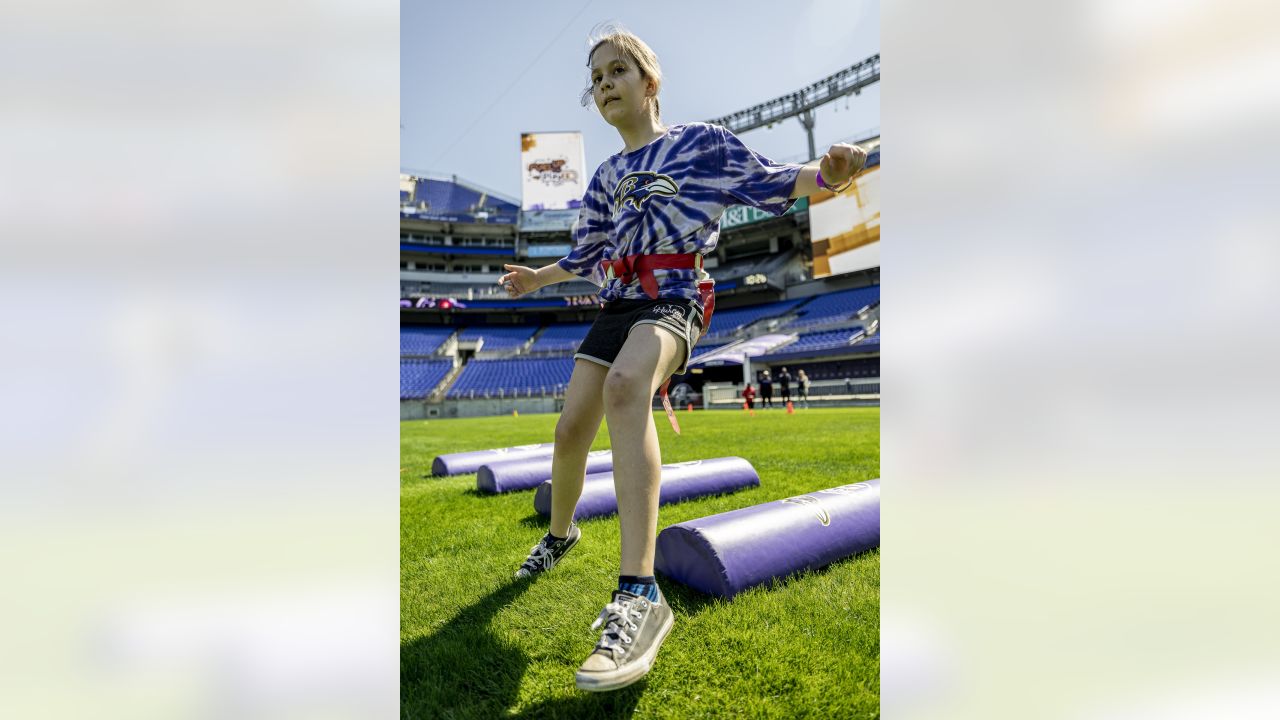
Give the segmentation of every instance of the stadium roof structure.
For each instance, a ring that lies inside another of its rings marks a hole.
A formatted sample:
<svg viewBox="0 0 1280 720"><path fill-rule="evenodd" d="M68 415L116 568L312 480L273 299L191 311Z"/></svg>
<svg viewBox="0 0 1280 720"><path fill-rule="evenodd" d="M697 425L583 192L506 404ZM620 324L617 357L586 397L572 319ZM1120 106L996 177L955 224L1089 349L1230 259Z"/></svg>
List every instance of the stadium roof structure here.
<svg viewBox="0 0 1280 720"><path fill-rule="evenodd" d="M436 173L417 171L411 169L401 168L400 173L417 179L450 182L478 193L484 194L490 197L520 207L520 201L503 193L462 178L455 174Z"/></svg>
<svg viewBox="0 0 1280 720"><path fill-rule="evenodd" d="M460 179L456 175L448 176L404 173L400 173L400 215L402 219L516 225L520 204L480 186Z"/></svg>
<svg viewBox="0 0 1280 720"><path fill-rule="evenodd" d="M797 91L706 122L723 126L736 134L777 123L792 117L798 117L808 133L809 158L816 157L813 130L816 116L813 111L821 106L847 96L859 94L862 89L880 80L880 54L878 53Z"/></svg>

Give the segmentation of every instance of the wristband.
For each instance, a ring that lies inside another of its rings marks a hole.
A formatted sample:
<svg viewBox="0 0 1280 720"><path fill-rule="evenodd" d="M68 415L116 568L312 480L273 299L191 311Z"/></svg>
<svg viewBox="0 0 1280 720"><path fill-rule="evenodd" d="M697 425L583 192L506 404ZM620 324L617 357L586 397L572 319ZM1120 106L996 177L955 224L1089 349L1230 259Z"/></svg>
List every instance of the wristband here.
<svg viewBox="0 0 1280 720"><path fill-rule="evenodd" d="M826 189L831 192L838 193L848 188L852 183L852 177L842 186L834 189L825 182L821 174L821 169L819 168L816 175L816 183L819 188Z"/></svg>

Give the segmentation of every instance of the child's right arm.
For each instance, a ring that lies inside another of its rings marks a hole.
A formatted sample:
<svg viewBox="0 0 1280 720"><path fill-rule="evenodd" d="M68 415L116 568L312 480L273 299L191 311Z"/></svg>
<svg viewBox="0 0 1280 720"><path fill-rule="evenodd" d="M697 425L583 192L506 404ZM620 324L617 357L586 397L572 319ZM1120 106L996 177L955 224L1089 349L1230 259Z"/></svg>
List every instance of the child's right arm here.
<svg viewBox="0 0 1280 720"><path fill-rule="evenodd" d="M603 286L605 280L603 271L599 266L608 246L608 234L611 223L601 173L598 168L584 195L582 207L571 231L575 246L568 255L556 262L536 270L524 266L503 265L509 272L498 281L513 298L532 292L545 286L582 277L598 286Z"/></svg>
<svg viewBox="0 0 1280 720"><path fill-rule="evenodd" d="M516 297L533 292L545 286L573 279L575 275L564 269L557 263L553 263L538 269L522 266L507 264L503 267L510 272L500 278L499 282L511 297Z"/></svg>

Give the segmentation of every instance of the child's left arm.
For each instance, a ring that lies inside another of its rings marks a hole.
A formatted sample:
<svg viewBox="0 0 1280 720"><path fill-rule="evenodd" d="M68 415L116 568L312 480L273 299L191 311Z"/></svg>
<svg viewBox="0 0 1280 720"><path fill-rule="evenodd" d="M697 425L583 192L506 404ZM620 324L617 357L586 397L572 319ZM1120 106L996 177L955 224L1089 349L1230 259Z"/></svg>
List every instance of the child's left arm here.
<svg viewBox="0 0 1280 720"><path fill-rule="evenodd" d="M794 189L790 195L792 199L813 195L820 190L815 179L820 169L825 184L828 188L839 187L845 183L865 165L867 154L862 148L852 144L836 143L817 163L803 166L797 177Z"/></svg>

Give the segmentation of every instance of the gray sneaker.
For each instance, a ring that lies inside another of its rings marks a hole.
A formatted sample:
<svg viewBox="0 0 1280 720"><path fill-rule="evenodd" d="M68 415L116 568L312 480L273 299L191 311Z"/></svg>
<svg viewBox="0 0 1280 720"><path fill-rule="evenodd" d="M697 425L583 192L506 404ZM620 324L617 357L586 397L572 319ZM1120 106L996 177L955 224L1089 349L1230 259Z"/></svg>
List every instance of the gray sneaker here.
<svg viewBox="0 0 1280 720"><path fill-rule="evenodd" d="M646 598L617 589L593 625L593 629L603 624L604 628L599 643L576 673L576 684L579 689L589 691L605 691L623 688L641 679L651 669L659 648L672 627L674 620L673 613L659 593L659 601L651 602Z"/></svg>
<svg viewBox="0 0 1280 720"><path fill-rule="evenodd" d="M581 536L580 530L576 524L571 524L567 537L562 540L550 540L549 533L532 548L528 557L515 573L516 578L528 577L551 569L576 545Z"/></svg>

